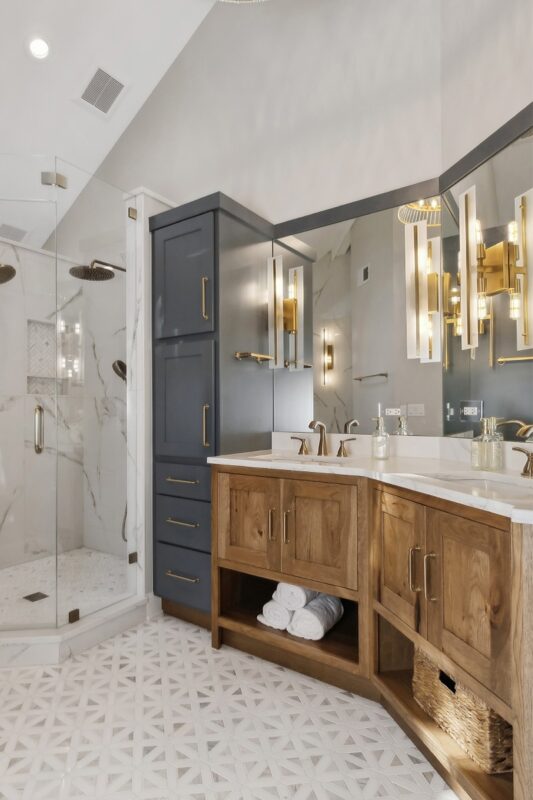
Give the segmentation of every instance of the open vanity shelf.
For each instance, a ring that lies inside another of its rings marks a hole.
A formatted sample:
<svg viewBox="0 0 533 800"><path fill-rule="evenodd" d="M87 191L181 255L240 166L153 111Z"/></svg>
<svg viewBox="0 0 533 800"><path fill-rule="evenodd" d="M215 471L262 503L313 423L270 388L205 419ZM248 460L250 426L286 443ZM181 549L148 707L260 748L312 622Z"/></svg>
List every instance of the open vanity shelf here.
<svg viewBox="0 0 533 800"><path fill-rule="evenodd" d="M352 600L343 599L344 614L341 620L319 641L310 641L295 637L285 631L279 631L264 625L257 620L257 614L261 612L263 604L270 600L277 584L275 580L258 577L232 570L222 569L220 573L220 595L221 611L217 624L222 628L263 642L274 647L330 666L340 670L357 674L359 670L358 619L358 605Z"/></svg>

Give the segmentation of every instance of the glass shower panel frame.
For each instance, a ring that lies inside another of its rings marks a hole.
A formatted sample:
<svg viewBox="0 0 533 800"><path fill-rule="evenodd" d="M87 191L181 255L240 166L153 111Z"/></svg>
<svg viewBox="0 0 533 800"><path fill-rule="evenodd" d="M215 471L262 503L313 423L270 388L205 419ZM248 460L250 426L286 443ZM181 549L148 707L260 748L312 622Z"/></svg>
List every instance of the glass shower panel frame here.
<svg viewBox="0 0 533 800"><path fill-rule="evenodd" d="M56 171L67 177L67 189L58 190L58 224L56 233L58 256L57 284L58 306L58 368L60 376L58 402L58 586L59 624L66 622L70 613L84 617L120 601L134 593L131 580L133 567L128 564L127 526L127 447L126 438L127 408L126 383L113 368L114 362L126 360L126 231L123 191L61 159L56 159ZM71 274L72 267L86 267L85 277L93 277L91 265L96 259L123 269L107 269L108 280L84 280Z"/></svg>
<svg viewBox="0 0 533 800"><path fill-rule="evenodd" d="M57 213L54 188L41 185L40 173L53 170L54 162L43 158L26 158L0 155L0 263L13 266L16 272L10 280L0 283L0 630L42 629L55 628L57 623L56 470L57 466L56 283L57 262L55 248Z"/></svg>

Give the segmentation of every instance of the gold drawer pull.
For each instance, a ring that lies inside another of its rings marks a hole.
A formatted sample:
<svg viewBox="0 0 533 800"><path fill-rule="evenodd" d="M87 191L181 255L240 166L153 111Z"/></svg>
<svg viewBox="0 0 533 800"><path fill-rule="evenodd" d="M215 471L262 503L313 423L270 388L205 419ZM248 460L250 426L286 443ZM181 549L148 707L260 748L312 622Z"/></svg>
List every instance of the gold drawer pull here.
<svg viewBox="0 0 533 800"><path fill-rule="evenodd" d="M408 577L409 587L412 592L417 593L421 591L421 587L414 585L415 561L417 551L419 553L421 549L419 546L409 547L408 566Z"/></svg>
<svg viewBox="0 0 533 800"><path fill-rule="evenodd" d="M183 575L178 574L169 569L165 573L166 576L174 579L182 581L188 583L196 584L200 582L200 577L191 577Z"/></svg>
<svg viewBox="0 0 533 800"><path fill-rule="evenodd" d="M199 485L200 481L199 480L181 479L173 478L172 476L168 476L164 479L169 483L174 484L198 485Z"/></svg>
<svg viewBox="0 0 533 800"><path fill-rule="evenodd" d="M273 516L275 509L270 508L268 512L268 542L275 542L276 540L273 534Z"/></svg>
<svg viewBox="0 0 533 800"><path fill-rule="evenodd" d="M201 302L202 312L202 316L205 321L209 319L207 312L207 305L206 294L208 279L207 277L202 277L201 280L202 298Z"/></svg>
<svg viewBox="0 0 533 800"><path fill-rule="evenodd" d="M429 560L437 558L437 554L432 552L424 556L424 592L426 600L430 602L435 602L439 599L437 597L432 595L430 591L430 577Z"/></svg>
<svg viewBox="0 0 533 800"><path fill-rule="evenodd" d="M178 520L171 517L167 517L166 520L167 523L178 526L190 528L196 528L200 527L200 523L190 523Z"/></svg>
<svg viewBox="0 0 533 800"><path fill-rule="evenodd" d="M288 532L288 516L291 510L283 511L283 543L287 545L290 543Z"/></svg>
<svg viewBox="0 0 533 800"><path fill-rule="evenodd" d="M211 446L207 439L207 413L210 408L210 404L204 404L202 408L202 443L203 447L208 448Z"/></svg>

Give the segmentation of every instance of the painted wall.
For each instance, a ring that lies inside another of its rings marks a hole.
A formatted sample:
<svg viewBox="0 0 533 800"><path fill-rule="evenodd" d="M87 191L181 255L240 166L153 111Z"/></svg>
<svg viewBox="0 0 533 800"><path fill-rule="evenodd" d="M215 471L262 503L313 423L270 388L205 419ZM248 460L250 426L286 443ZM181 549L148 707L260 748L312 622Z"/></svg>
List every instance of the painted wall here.
<svg viewBox="0 0 533 800"><path fill-rule="evenodd" d="M442 156L443 171L533 100L533 4L528 0L441 0L442 62Z"/></svg>
<svg viewBox="0 0 533 800"><path fill-rule="evenodd" d="M440 169L440 16L438 4L420 0L398 3L382 0L273 0L248 7L217 3L104 162L98 174L116 185L130 187L142 184L181 203L220 189L270 220L277 222L437 175Z"/></svg>

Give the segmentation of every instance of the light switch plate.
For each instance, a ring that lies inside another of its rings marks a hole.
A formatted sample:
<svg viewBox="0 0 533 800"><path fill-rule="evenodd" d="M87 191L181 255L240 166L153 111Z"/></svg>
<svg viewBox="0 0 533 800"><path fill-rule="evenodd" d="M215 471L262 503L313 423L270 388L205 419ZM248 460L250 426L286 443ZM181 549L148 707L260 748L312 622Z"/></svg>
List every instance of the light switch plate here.
<svg viewBox="0 0 533 800"><path fill-rule="evenodd" d="M417 416L420 417L425 416L425 404L408 404L407 409L407 413L408 417L413 417Z"/></svg>
<svg viewBox="0 0 533 800"><path fill-rule="evenodd" d="M483 401L469 400L460 402L460 417L461 421L479 422L483 416Z"/></svg>
<svg viewBox="0 0 533 800"><path fill-rule="evenodd" d="M388 416L400 416L401 414L401 408L386 408L385 411L385 415Z"/></svg>

